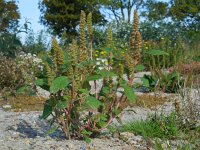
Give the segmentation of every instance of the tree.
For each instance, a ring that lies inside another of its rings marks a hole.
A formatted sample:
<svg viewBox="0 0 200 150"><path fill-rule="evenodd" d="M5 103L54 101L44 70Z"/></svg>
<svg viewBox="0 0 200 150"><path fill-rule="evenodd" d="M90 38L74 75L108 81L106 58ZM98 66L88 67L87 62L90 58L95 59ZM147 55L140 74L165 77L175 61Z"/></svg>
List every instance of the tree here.
<svg viewBox="0 0 200 150"><path fill-rule="evenodd" d="M101 23L105 21L104 17L101 13L100 10L101 4L103 4L105 0L44 0L39 2L39 8L42 14L40 19L42 24L49 26L56 34L61 35L65 32L69 35L76 35L77 33L77 27L79 23L80 14L81 10L83 10L87 13L92 12L93 20L93 24Z"/></svg>
<svg viewBox="0 0 200 150"><path fill-rule="evenodd" d="M2 53L7 56L11 56L14 57L17 51L21 46L21 42L18 36L17 35L18 22L20 17L20 15L18 11L18 6L17 6L15 1L12 1L0 0L0 53Z"/></svg>
<svg viewBox="0 0 200 150"><path fill-rule="evenodd" d="M189 29L187 30L199 30L200 18L200 0L169 0L168 2L164 2L160 0L147 0L144 5L143 17L144 16L146 16L149 20L154 22L164 20L166 20L166 18L171 18L167 20L170 21L173 23L175 22L180 24L180 27L187 28Z"/></svg>
<svg viewBox="0 0 200 150"><path fill-rule="evenodd" d="M41 52L45 52L48 48L48 35L47 31L43 30L40 30L37 34L32 31L34 30L30 30L27 35L25 41L25 42L23 46L24 52L35 54L37 54Z"/></svg>
<svg viewBox="0 0 200 150"><path fill-rule="evenodd" d="M170 9L170 12L173 19L181 22L184 26L191 27L195 30L199 30L200 18L200 0L171 0L172 5Z"/></svg>
<svg viewBox="0 0 200 150"><path fill-rule="evenodd" d="M124 22L126 20L126 16L127 16L127 20L129 24L131 22L130 18L134 8L138 10L141 5L142 5L143 1L144 0L107 0L107 2L105 6L105 8L111 11L114 16L116 21L119 23L119 20L123 20Z"/></svg>
<svg viewBox="0 0 200 150"><path fill-rule="evenodd" d="M143 8L145 8L142 13L142 16L146 17L151 21L155 21L153 22L164 19L168 17L169 17L169 6L167 2L158 1L152 0L148 0L143 4Z"/></svg>
<svg viewBox="0 0 200 150"><path fill-rule="evenodd" d="M18 6L17 6L15 1L12 1L0 0L0 32L6 31L10 29L14 29L18 24L18 23L20 16L18 10Z"/></svg>

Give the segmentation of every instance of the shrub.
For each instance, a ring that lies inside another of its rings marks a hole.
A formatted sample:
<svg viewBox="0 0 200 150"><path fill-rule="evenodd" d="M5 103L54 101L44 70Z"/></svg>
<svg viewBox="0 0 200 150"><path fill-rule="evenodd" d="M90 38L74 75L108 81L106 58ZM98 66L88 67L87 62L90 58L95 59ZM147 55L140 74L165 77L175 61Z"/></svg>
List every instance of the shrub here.
<svg viewBox="0 0 200 150"><path fill-rule="evenodd" d="M96 61L91 54L91 46L87 47L86 41L85 26L86 22L85 18L85 14L82 10L81 14L80 27L80 47L75 40L72 43L69 48L69 64L67 68L67 73L64 69L64 56L63 51L59 46L55 38L53 38L51 51L49 55L50 63L46 63L47 78L51 95L50 99L46 101L43 112L42 117L44 119L51 115L52 117L52 124L54 123L62 129L62 130L68 138L74 137L83 138L88 141L88 137L92 137L98 134L110 124L115 117L117 117L127 100L134 103L136 98L132 88L132 84L134 77L134 69L139 60L140 55L139 51L141 43L141 37L138 28L138 19L136 10L134 14L134 23L130 48L124 59L119 58L115 56L115 49L112 48L112 32L108 31L107 48L105 47L107 63L106 67L99 69ZM127 73L129 81L127 82L122 78L125 71ZM118 88L124 88L124 92L120 92ZM113 80L113 76L117 77L116 83ZM91 88L89 84L93 85L93 89L89 89ZM102 86L97 84L101 81Z"/></svg>
<svg viewBox="0 0 200 150"><path fill-rule="evenodd" d="M24 85L25 81L22 74L23 74L23 68L17 64L15 60L10 58L7 58L1 55L0 56L0 89L1 93L3 90L5 95L5 92L14 92L15 90L23 85Z"/></svg>

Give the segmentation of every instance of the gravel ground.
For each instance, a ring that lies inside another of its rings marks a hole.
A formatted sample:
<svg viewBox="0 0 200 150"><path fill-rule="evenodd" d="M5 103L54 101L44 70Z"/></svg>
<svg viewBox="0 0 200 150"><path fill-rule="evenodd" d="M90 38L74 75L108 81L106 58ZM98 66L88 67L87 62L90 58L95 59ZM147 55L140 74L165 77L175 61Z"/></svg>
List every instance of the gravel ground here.
<svg viewBox="0 0 200 150"><path fill-rule="evenodd" d="M82 141L72 140L70 141L63 138L64 137L60 131L55 132L55 133L50 135L46 134L50 128L47 122L39 119L39 115L43 112L19 112L5 111L0 108L0 150L61 150L120 150L146 150L146 144L141 136L136 136L131 133L120 133L124 140L119 140L119 136L115 137L111 136L103 136L99 138L93 139L91 143L87 144ZM124 123L136 120L145 120L150 115L154 115L155 111L160 114L164 114L166 115L175 109L174 108L173 101L167 102L163 105L159 106L155 109L151 109L139 107L135 106L136 107L128 107L121 113L122 123ZM191 97L199 103L200 101L198 91L192 90L191 93Z"/></svg>
<svg viewBox="0 0 200 150"><path fill-rule="evenodd" d="M41 115L41 112L17 112L19 113L13 112L6 112L0 108L0 150L56 150L89 150L87 149L94 150L132 150L137 149L133 145L129 145L125 142L122 141L117 138L110 138L108 139L105 137L95 139L94 138L90 144L86 144L85 142L81 141L74 140L68 141L70 140L64 140L62 134L58 131L50 136L45 133L50 129L47 123L39 119L39 115Z"/></svg>
<svg viewBox="0 0 200 150"><path fill-rule="evenodd" d="M55 133L50 135L46 134L50 128L47 122L38 118L43 112L19 112L5 111L2 109L0 109L0 150L61 150L120 150L146 150L146 142L141 136L137 136L132 133L120 133L120 140L118 136L113 136L109 135L103 136L98 137L100 138L92 139L92 143L88 144L82 141L73 140L69 141L64 139L64 137L60 131L56 131ZM134 107L128 107L121 113L122 123L124 123L136 120L145 120L149 115L153 115L156 111L153 109L144 108L136 106ZM174 108L173 102L166 102L163 106L159 106L157 109L158 112L163 113L163 112L167 114L171 112ZM116 123L116 121L113 122Z"/></svg>

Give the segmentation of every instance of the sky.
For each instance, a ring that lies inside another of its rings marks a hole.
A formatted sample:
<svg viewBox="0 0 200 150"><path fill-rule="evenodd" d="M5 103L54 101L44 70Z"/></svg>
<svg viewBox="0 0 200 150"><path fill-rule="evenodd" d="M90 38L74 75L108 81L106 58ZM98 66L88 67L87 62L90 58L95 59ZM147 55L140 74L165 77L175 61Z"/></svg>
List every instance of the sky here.
<svg viewBox="0 0 200 150"><path fill-rule="evenodd" d="M24 24L26 19L28 19L29 22L31 22L31 25L28 25L32 28L30 29L33 29L34 33L36 33L42 29L44 29L44 26L39 23L40 12L38 8L38 1L40 0L18 0L18 4L19 10L21 16L20 23L22 25ZM20 35L22 37L22 41L24 39L26 35L24 33Z"/></svg>
<svg viewBox="0 0 200 150"><path fill-rule="evenodd" d="M22 25L24 24L26 19L29 19L27 20L32 23L31 24L30 26L34 33L36 33L40 31L41 29L45 29L45 27L39 23L40 14L40 10L38 8L38 4L39 0L18 0L18 4L19 10L21 16L20 23ZM21 33L22 40L23 42L26 36L26 34L25 33ZM166 2L170 0L161 0Z"/></svg>

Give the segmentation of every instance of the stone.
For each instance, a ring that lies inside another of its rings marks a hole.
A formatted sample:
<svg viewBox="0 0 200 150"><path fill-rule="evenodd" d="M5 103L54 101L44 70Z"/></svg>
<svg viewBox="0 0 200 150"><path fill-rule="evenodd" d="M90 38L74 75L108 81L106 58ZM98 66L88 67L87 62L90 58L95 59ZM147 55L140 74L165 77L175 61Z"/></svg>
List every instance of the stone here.
<svg viewBox="0 0 200 150"><path fill-rule="evenodd" d="M139 142L143 141L143 137L141 136L133 136L131 139L135 141Z"/></svg>
<svg viewBox="0 0 200 150"><path fill-rule="evenodd" d="M11 105L7 104L5 105L3 105L2 108L7 109L11 109L13 107Z"/></svg>
<svg viewBox="0 0 200 150"><path fill-rule="evenodd" d="M133 137L135 135L133 133L127 132L122 132L121 134L120 132L120 137L121 139L126 141Z"/></svg>
<svg viewBox="0 0 200 150"><path fill-rule="evenodd" d="M37 95L42 97L45 98L49 98L50 96L50 92L45 90L38 86L36 86Z"/></svg>

